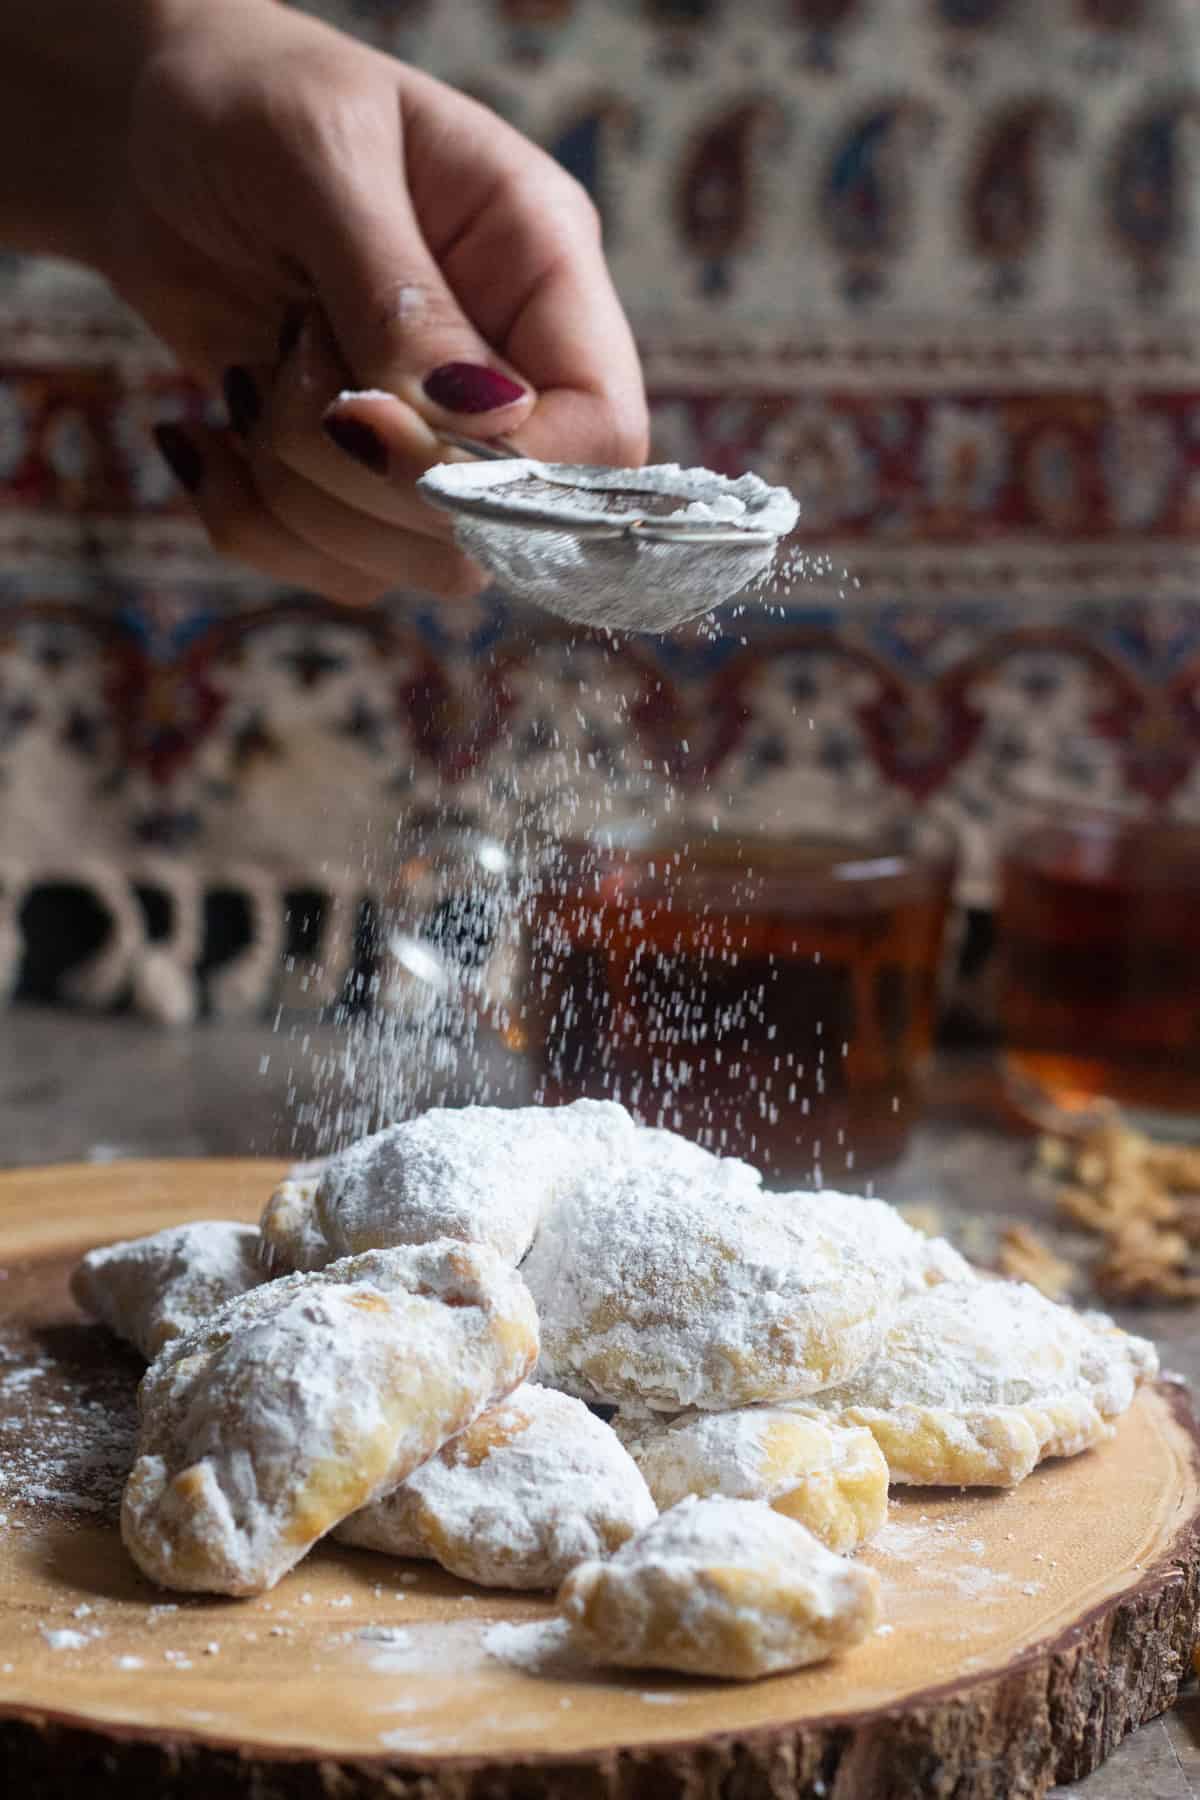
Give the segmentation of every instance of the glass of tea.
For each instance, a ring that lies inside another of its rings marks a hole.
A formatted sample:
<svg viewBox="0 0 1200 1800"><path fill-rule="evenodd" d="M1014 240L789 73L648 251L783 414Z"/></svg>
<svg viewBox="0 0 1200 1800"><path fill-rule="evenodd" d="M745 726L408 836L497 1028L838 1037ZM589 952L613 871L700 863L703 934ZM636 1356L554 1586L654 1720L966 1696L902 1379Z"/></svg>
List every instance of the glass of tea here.
<svg viewBox="0 0 1200 1800"><path fill-rule="evenodd" d="M771 837L640 824L556 847L529 907L526 975L518 1015L539 1098L554 1104L585 1096L620 1100L643 1122L676 1129L721 1152L751 1160L775 1185L856 1185L901 1154L916 1116L932 1043L943 942L955 871L954 842L932 820L891 815L850 828Z"/></svg>
<svg viewBox="0 0 1200 1800"><path fill-rule="evenodd" d="M1164 817L1135 817L1110 808L1025 796L1001 851L998 902L999 999L1007 1086L1019 1109L1048 1129L1086 1128L1117 1102L1142 1128L1163 1136L1200 1136L1200 826Z"/></svg>

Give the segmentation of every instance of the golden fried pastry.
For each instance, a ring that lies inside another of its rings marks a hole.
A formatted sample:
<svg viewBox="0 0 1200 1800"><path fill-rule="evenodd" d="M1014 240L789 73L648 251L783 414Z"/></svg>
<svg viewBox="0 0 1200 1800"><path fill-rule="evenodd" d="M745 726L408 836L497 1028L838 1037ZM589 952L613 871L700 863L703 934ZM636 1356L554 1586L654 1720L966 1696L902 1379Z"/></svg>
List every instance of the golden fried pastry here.
<svg viewBox="0 0 1200 1800"><path fill-rule="evenodd" d="M577 1175L620 1158L638 1131L625 1109L612 1103L583 1100L561 1107L435 1109L369 1136L327 1160L313 1189L308 1181L286 1181L269 1204L261 1224L267 1254L274 1269L311 1268L365 1250L428 1242L440 1236L488 1244L514 1267L527 1253L545 1207Z"/></svg>
<svg viewBox="0 0 1200 1800"><path fill-rule="evenodd" d="M586 1399L657 1411L720 1410L799 1398L848 1378L878 1349L903 1292L942 1278L937 1250L884 1205L840 1195L775 1194L762 1191L757 1174L742 1163L717 1159L667 1132L642 1133L628 1162L581 1175L550 1208L522 1269L539 1309L543 1348L538 1378Z"/></svg>
<svg viewBox="0 0 1200 1800"><path fill-rule="evenodd" d="M789 1201L836 1236L841 1234L852 1248L870 1241L876 1256L886 1256L900 1274L903 1293L916 1292L949 1280L964 1283L980 1279L977 1272L944 1237L927 1235L911 1226L893 1206L882 1201L844 1194L833 1189L813 1192L803 1191L786 1196Z"/></svg>
<svg viewBox="0 0 1200 1800"><path fill-rule="evenodd" d="M288 1175L275 1190L260 1219L259 1257L265 1275L273 1277L282 1273L312 1271L324 1267L331 1259L329 1247L317 1215L316 1204L319 1177Z"/></svg>
<svg viewBox="0 0 1200 1800"><path fill-rule="evenodd" d="M486 1587L555 1588L580 1561L607 1557L656 1516L656 1508L642 1476L613 1431L579 1401L529 1382L480 1417L398 1488L346 1520L335 1533L341 1541L398 1555L432 1559L457 1576Z"/></svg>
<svg viewBox="0 0 1200 1800"><path fill-rule="evenodd" d="M875 1358L848 1381L811 1398L796 1410L842 1426L864 1426L873 1434L887 1461L892 1482L924 1485L1013 1486L1045 1457L1074 1455L1112 1436L1112 1420L1128 1408L1139 1381L1156 1373L1158 1359L1151 1343L1122 1332L1101 1314L1082 1314L1049 1300L1027 1284L979 1280L966 1284L950 1282L906 1299Z"/></svg>
<svg viewBox="0 0 1200 1800"><path fill-rule="evenodd" d="M618 1416L614 1427L644 1477L657 1506L665 1512L689 1495L761 1501L808 1528L829 1549L844 1553L854 1549L882 1526L888 1512L888 1467L870 1432L862 1428L843 1428L781 1408L757 1407L718 1413L689 1413L672 1420Z"/></svg>
<svg viewBox="0 0 1200 1800"><path fill-rule="evenodd" d="M137 1348L149 1361L168 1341L196 1327L226 1301L257 1286L264 1279L258 1263L259 1233L254 1227L226 1221L203 1221L162 1230L150 1236L101 1247L86 1254L71 1274L71 1293L80 1307Z"/></svg>
<svg viewBox="0 0 1200 1800"><path fill-rule="evenodd" d="M569 1625L572 1644L594 1661L630 1667L662 1668L743 1680L818 1662L857 1643L873 1629L878 1618L879 1580L875 1572L831 1553L801 1525L759 1503L719 1498L684 1500L618 1551L610 1562L586 1562L569 1575L560 1590L559 1606Z"/></svg>
<svg viewBox="0 0 1200 1800"><path fill-rule="evenodd" d="M537 1318L523 1281L487 1247L442 1240L430 1244L348 1258L318 1273L292 1275L228 1302L206 1325L170 1343L142 1379L138 1457L123 1495L122 1534L133 1559L152 1580L180 1589L245 1595L270 1587L339 1521L396 1485L527 1376L537 1355Z"/></svg>

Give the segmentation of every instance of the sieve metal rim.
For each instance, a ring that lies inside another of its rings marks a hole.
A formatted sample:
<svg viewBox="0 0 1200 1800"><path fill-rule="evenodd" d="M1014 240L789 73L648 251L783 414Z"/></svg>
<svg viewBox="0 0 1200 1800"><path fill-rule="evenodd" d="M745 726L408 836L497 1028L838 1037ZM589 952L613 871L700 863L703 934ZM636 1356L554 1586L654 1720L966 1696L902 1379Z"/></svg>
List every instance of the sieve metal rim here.
<svg viewBox="0 0 1200 1800"><path fill-rule="evenodd" d="M762 528L733 526L721 522L690 519L626 519L616 523L597 518L523 507L517 515L502 501L483 495L446 495L422 489L424 500L448 513L465 515L520 531L547 531L583 539L673 544L736 545L743 548L766 548L779 543L779 533ZM525 460L523 453L505 439L485 441L446 431L438 434L442 442L485 461Z"/></svg>

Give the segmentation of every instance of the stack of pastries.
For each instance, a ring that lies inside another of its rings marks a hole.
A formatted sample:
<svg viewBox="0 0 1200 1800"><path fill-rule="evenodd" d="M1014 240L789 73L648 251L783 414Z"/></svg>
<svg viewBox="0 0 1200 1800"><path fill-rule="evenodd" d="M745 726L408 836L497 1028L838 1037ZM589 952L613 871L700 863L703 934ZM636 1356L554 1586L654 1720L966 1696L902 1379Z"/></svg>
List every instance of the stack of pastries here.
<svg viewBox="0 0 1200 1800"><path fill-rule="evenodd" d="M1151 1345L1020 1285L983 1278L943 1240L923 1238L883 1203L830 1192L769 1193L752 1167L635 1121L616 1103L581 1101L560 1108L434 1110L361 1141L271 1195L258 1228L209 1220L89 1252L72 1277L77 1302L150 1360L139 1394L141 1437L122 1505L123 1540L141 1570L165 1587L245 1596L270 1588L325 1535L392 1557L423 1558L483 1587L554 1589L575 1646L597 1661L747 1678L816 1661L859 1642L878 1621L878 1576L852 1555L885 1521L890 1483L1013 1486L1044 1457L1074 1455L1105 1439L1157 1362Z"/></svg>

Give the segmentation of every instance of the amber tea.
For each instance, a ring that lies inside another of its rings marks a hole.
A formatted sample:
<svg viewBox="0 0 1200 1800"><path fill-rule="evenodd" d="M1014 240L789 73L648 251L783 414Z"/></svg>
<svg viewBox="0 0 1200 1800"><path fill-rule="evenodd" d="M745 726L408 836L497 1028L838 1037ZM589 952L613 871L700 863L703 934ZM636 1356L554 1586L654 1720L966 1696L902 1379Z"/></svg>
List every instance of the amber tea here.
<svg viewBox="0 0 1200 1800"><path fill-rule="evenodd" d="M534 905L522 1026L542 1097L553 1104L583 1096L622 1100L641 1121L677 1129L722 1152L746 1157L777 1182L848 1182L896 1158L908 1137L932 1040L940 953L952 882L952 857L943 843L934 855L909 843L851 844L832 835L793 840L734 840L717 835L606 849L576 846L563 853Z"/></svg>
<svg viewBox="0 0 1200 1800"><path fill-rule="evenodd" d="M1109 814L1078 812L1032 824L1012 841L1001 863L999 900L1001 1007L1009 1082L1017 1102L1045 1124L1089 1114L1099 1100L1117 1101L1151 1127L1177 1131L1200 1119L1200 828L1167 821L1132 821Z"/></svg>

